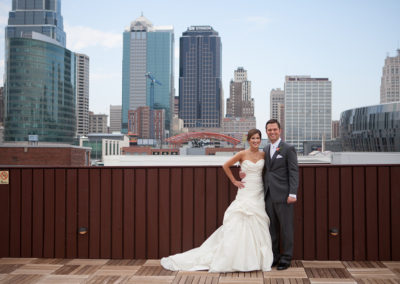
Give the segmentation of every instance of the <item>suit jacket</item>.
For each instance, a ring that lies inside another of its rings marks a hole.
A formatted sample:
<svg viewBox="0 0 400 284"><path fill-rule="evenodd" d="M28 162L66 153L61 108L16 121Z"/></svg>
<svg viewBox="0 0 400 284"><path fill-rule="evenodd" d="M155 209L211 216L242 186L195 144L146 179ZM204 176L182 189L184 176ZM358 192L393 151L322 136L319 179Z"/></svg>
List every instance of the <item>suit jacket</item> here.
<svg viewBox="0 0 400 284"><path fill-rule="evenodd" d="M299 174L298 173L298 165L295 147L286 143L281 141L271 160L270 153L270 149L271 145L267 145L264 149L265 155L265 163L263 176L265 195L269 192L273 202L287 202L287 198L289 194L297 194Z"/></svg>

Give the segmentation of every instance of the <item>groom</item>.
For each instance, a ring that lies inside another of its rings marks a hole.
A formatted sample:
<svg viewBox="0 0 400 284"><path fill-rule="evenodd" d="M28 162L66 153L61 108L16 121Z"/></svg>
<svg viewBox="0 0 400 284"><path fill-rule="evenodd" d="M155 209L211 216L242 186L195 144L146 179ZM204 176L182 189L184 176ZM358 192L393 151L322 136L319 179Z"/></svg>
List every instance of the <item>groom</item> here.
<svg viewBox="0 0 400 284"><path fill-rule="evenodd" d="M287 269L290 265L293 253L293 206L297 199L298 177L298 164L296 151L294 147L282 141L280 137L281 131L280 123L275 119L271 119L266 124L266 132L271 144L268 145L263 149L265 153L265 162L263 175L265 196L266 211L270 219L270 230L274 259L272 266L277 266L278 271Z"/></svg>

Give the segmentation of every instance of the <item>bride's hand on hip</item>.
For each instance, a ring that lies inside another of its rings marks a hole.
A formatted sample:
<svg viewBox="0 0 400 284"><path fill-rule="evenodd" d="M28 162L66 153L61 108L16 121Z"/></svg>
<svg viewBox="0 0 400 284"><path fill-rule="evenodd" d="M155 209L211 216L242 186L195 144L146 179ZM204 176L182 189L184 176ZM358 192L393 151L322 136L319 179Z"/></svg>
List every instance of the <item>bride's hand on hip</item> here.
<svg viewBox="0 0 400 284"><path fill-rule="evenodd" d="M235 181L232 182L235 186L239 188L243 188L244 186L244 182L235 180Z"/></svg>

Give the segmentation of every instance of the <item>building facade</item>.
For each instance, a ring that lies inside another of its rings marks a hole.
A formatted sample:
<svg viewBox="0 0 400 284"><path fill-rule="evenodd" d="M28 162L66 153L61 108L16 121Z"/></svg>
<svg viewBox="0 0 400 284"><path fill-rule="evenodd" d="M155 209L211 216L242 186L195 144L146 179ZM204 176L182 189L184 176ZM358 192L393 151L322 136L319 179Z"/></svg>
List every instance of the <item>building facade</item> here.
<svg viewBox="0 0 400 284"><path fill-rule="evenodd" d="M285 141L295 146L299 154L303 154L303 141L331 140L332 100L332 85L328 78L311 78L311 76L286 76L285 81Z"/></svg>
<svg viewBox="0 0 400 284"><path fill-rule="evenodd" d="M335 139L340 137L340 121L338 120L333 120L332 123L332 132L331 139Z"/></svg>
<svg viewBox="0 0 400 284"><path fill-rule="evenodd" d="M223 113L223 99L221 77L221 39L216 31L210 26L193 26L184 31L180 40L179 96L179 117L184 120L184 126L188 128L211 128L220 127Z"/></svg>
<svg viewBox="0 0 400 284"><path fill-rule="evenodd" d="M342 112L340 120L340 130L342 141L343 151L368 152L400 152L400 102L389 103L352 109Z"/></svg>
<svg viewBox="0 0 400 284"><path fill-rule="evenodd" d="M110 105L110 131L111 133L116 132L121 132L121 127L122 119L121 121L122 115L122 106L120 105Z"/></svg>
<svg viewBox="0 0 400 284"><path fill-rule="evenodd" d="M3 96L4 88L2 87L0 87L0 126L2 126L4 122L4 94Z"/></svg>
<svg viewBox="0 0 400 284"><path fill-rule="evenodd" d="M94 114L93 112L89 112L89 133L108 133L107 118L109 117L105 114Z"/></svg>
<svg viewBox="0 0 400 284"><path fill-rule="evenodd" d="M172 26L155 26L145 17L141 16L131 23L130 27L123 32L123 54L122 87L122 130L125 134L128 129L128 111L135 110L139 107L148 106L154 109L165 109L165 124L164 128L169 130L172 118L173 109L174 87L174 32ZM146 74L148 74L155 78L159 84L152 84ZM154 99L153 106L150 100L152 93Z"/></svg>
<svg viewBox="0 0 400 284"><path fill-rule="evenodd" d="M247 139L247 134L250 129L256 128L256 119L253 115L253 117L226 117L223 119L222 126L222 131L221 133L237 139L241 141L244 145Z"/></svg>
<svg viewBox="0 0 400 284"><path fill-rule="evenodd" d="M238 67L238 69L234 71L234 80L231 80L230 85L230 96L227 100L226 111L226 117L254 117L254 100L251 96L251 81L247 80L247 71L242 67Z"/></svg>
<svg viewBox="0 0 400 284"><path fill-rule="evenodd" d="M77 136L87 135L89 132L89 57L84 54L75 53L76 71L76 109L77 131Z"/></svg>
<svg viewBox="0 0 400 284"><path fill-rule="evenodd" d="M382 69L382 73L380 95L380 103L383 104L383 103L396 102L400 101L400 48L397 51L397 56L392 57L388 56L386 57L384 66Z"/></svg>
<svg viewBox="0 0 400 284"><path fill-rule="evenodd" d="M272 89L270 93L270 118L279 120L281 124L283 124L281 120L279 118L279 104L283 104L284 106L285 98L285 91L279 88L275 89Z"/></svg>
<svg viewBox="0 0 400 284"><path fill-rule="evenodd" d="M14 0L6 29L5 64L4 109L4 141L28 141L28 135L38 135L39 142L56 142L71 143L76 134L75 57L73 53L65 48L65 34L63 30L63 20L61 14L61 1Z"/></svg>
<svg viewBox="0 0 400 284"><path fill-rule="evenodd" d="M136 134L138 138L145 139L150 139L163 140L165 137L165 131L164 127L165 123L165 110L161 109L157 110L152 110L146 106L144 107L140 107L133 111L129 111L128 133L132 133Z"/></svg>

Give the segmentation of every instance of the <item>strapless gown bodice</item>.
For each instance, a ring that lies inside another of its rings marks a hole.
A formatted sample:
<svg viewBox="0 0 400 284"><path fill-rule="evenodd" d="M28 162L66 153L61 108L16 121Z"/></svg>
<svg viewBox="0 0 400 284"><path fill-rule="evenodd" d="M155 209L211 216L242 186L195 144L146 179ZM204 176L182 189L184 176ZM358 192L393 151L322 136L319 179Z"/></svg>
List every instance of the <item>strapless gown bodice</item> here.
<svg viewBox="0 0 400 284"><path fill-rule="evenodd" d="M222 225L199 247L186 252L174 255L161 259L161 264L165 269L189 271L198 270L207 270L215 272L252 271L257 270L270 271L273 259L271 240L269 229L269 219L265 211L264 192L262 177L262 173L264 165L264 159L254 162L245 159L241 164L241 169L247 176L242 180L244 183L244 188L239 188L235 199L230 205L225 212Z"/></svg>

